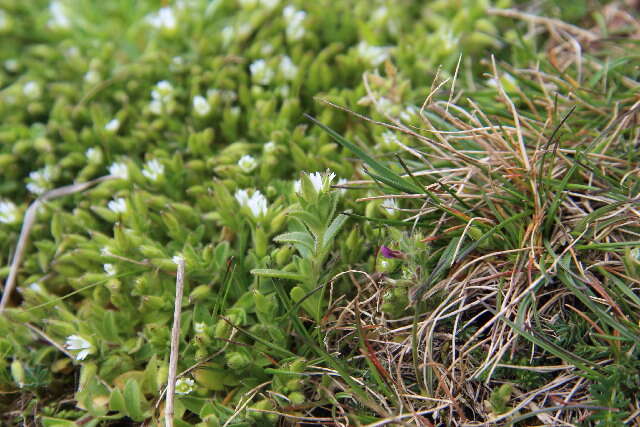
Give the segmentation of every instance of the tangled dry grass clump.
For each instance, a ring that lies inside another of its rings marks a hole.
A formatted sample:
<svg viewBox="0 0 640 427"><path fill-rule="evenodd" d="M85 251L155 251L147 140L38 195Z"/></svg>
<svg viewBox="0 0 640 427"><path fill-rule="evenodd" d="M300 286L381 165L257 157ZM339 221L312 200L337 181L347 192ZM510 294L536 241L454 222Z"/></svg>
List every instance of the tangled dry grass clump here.
<svg viewBox="0 0 640 427"><path fill-rule="evenodd" d="M359 292L354 300L335 309L325 328L327 350L335 355L359 348L353 357L367 365L367 375L381 387L368 390L388 417L386 422L410 425L433 425L445 420L456 425L516 424L530 422L557 425L637 423L640 414L637 364L640 310L637 268L640 231L638 153L640 105L639 84L625 66L635 55L629 51L640 27L638 21L616 3L603 8L610 37L596 30L590 31L506 11L501 14L531 21L531 31L549 30L548 63L521 67L488 63L496 89L493 93L468 94L452 91L447 101L438 81L421 109L422 128L411 127L389 114L383 126L411 138L412 143L398 143L406 172L398 175L424 185L425 194L385 193L414 207L402 209L409 227L404 236L403 279L410 279L410 314L395 319L381 309L389 292L401 285L388 274L357 271L346 272ZM428 242L428 267L412 261L411 242Z"/></svg>

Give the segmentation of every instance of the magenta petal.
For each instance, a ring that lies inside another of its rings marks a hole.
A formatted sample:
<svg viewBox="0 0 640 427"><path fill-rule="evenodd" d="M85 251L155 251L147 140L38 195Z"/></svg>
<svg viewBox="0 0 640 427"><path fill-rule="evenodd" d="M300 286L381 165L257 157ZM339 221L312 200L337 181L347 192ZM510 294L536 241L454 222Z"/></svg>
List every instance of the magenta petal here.
<svg viewBox="0 0 640 427"><path fill-rule="evenodd" d="M405 255L402 252L391 249L389 247L385 246L381 246L380 251L381 254L386 258L401 258Z"/></svg>

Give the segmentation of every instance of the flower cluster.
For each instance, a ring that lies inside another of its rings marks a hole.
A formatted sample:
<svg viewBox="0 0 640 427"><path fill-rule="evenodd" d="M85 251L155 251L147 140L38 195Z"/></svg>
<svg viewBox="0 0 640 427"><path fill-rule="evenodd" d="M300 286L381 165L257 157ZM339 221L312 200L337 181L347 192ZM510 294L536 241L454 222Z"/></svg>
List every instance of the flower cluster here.
<svg viewBox="0 0 640 427"><path fill-rule="evenodd" d="M75 356L78 361L84 360L89 355L95 352L95 350L90 342L86 339L81 336L77 335L72 335L66 338L65 348L74 351L79 351Z"/></svg>
<svg viewBox="0 0 640 427"><path fill-rule="evenodd" d="M292 6L288 6L283 9L283 16L287 24L286 31L286 36L289 41L295 41L299 40L303 38L305 33L304 22L306 18L306 12L297 10Z"/></svg>
<svg viewBox="0 0 640 427"><path fill-rule="evenodd" d="M162 80L156 84L155 88L152 90L151 95L152 99L149 105L149 109L153 114L160 115L164 113L171 113L174 107L174 97L175 91L171 83L165 80Z"/></svg>
<svg viewBox="0 0 640 427"><path fill-rule="evenodd" d="M335 172L328 170L323 173L319 172L305 173L312 185L314 189L317 193L321 193L329 191L331 187L332 183L336 176ZM293 184L295 193L299 193L302 191L302 187L301 180L296 180ZM341 178L337 182L337 186L342 186L347 183L347 179ZM347 189L341 188L339 190L340 194L344 194Z"/></svg>
<svg viewBox="0 0 640 427"><path fill-rule="evenodd" d="M250 197L246 190L237 190L234 196L237 201L241 207L248 207L252 214L254 218L258 218L262 216L266 215L268 207L268 202L265 196L258 190L254 191Z"/></svg>
<svg viewBox="0 0 640 427"><path fill-rule="evenodd" d="M19 221L19 212L17 206L13 202L6 200L0 200L0 223L13 224Z"/></svg>
<svg viewBox="0 0 640 427"><path fill-rule="evenodd" d="M154 182L159 180L164 173L164 166L156 159L151 160L147 161L142 171L142 173L145 177Z"/></svg>
<svg viewBox="0 0 640 427"><path fill-rule="evenodd" d="M376 67L380 65L389 58L391 49L390 47L372 46L365 42L366 41L362 41L357 45L356 49L359 56L362 60L374 67Z"/></svg>
<svg viewBox="0 0 640 427"><path fill-rule="evenodd" d="M249 155L244 155L239 159L238 164L239 168L245 173L250 173L254 170L255 170L258 165L257 161L253 156Z"/></svg>
<svg viewBox="0 0 640 427"><path fill-rule="evenodd" d="M156 12L150 15L146 18L149 25L159 30L170 32L175 31L178 23L174 12L171 7L163 7Z"/></svg>
<svg viewBox="0 0 640 427"><path fill-rule="evenodd" d="M193 99L193 109L197 116L204 117L208 115L211 111L211 107L209 103L206 98L200 95L196 95Z"/></svg>
<svg viewBox="0 0 640 427"><path fill-rule="evenodd" d="M42 169L34 171L29 174L29 181L26 186L27 190L36 195L41 195L51 188L51 182L56 174L56 170L51 166L48 165Z"/></svg>
<svg viewBox="0 0 640 427"><path fill-rule="evenodd" d="M250 69L251 75L253 82L262 85L266 85L270 84L274 76L274 71L267 65L266 61L262 59L258 59L250 65Z"/></svg>
<svg viewBox="0 0 640 427"><path fill-rule="evenodd" d="M108 170L109 170L110 175L120 179L128 179L128 168L126 164L118 162L116 162L109 166ZM89 156L89 153L87 153L87 156Z"/></svg>

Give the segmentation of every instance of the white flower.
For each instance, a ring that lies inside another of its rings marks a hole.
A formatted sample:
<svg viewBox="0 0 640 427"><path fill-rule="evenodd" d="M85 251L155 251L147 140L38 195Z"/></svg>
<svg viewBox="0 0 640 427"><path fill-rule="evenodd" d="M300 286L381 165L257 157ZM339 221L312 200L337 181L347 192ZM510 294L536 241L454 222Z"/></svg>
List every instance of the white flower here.
<svg viewBox="0 0 640 427"><path fill-rule="evenodd" d="M79 352L76 356L76 360L83 360L90 354L94 352L94 350L90 342L78 335L72 335L67 337L65 345L67 349L76 351L79 350Z"/></svg>
<svg viewBox="0 0 640 427"><path fill-rule="evenodd" d="M257 218L262 215L266 215L268 203L264 195L258 190L254 191L251 197L248 196L248 192L245 190L236 190L235 197L241 207L248 207L255 218Z"/></svg>
<svg viewBox="0 0 640 427"><path fill-rule="evenodd" d="M34 81L29 81L24 84L23 89L23 94L28 98L32 99L36 99L40 97L42 92L42 90L38 82Z"/></svg>
<svg viewBox="0 0 640 427"><path fill-rule="evenodd" d="M268 153L272 153L276 151L277 147L275 143L276 142L270 141L266 143L265 143L263 147L264 152L268 154Z"/></svg>
<svg viewBox="0 0 640 427"><path fill-rule="evenodd" d="M166 112L170 112L172 106L171 105L174 99L174 88L168 81L164 80L157 83L151 93L152 100L149 106L151 112L155 114L159 115L166 111Z"/></svg>
<svg viewBox="0 0 640 427"><path fill-rule="evenodd" d="M161 115L163 111L163 103L160 101L155 99L151 101L149 105L149 109L152 113L157 115Z"/></svg>
<svg viewBox="0 0 640 427"><path fill-rule="evenodd" d="M293 182L293 186L295 194L296 193L300 193L301 191L301 180L297 180Z"/></svg>
<svg viewBox="0 0 640 427"><path fill-rule="evenodd" d="M118 198L111 201L107 204L107 207L113 212L119 214L125 213L127 209L126 199L122 198Z"/></svg>
<svg viewBox="0 0 640 427"><path fill-rule="evenodd" d="M319 193L327 191L330 187L331 183L335 177L335 173L331 172L328 169L325 173L315 172L307 175L309 178L315 190Z"/></svg>
<svg viewBox="0 0 640 427"><path fill-rule="evenodd" d="M54 171L53 167L49 166L45 166L44 168L30 173L29 178L32 181L27 184L27 189L31 192L38 195L43 194L50 186L50 182L53 177Z"/></svg>
<svg viewBox="0 0 640 427"><path fill-rule="evenodd" d="M147 162L143 168L142 173L144 176L152 181L157 181L159 177L164 174L164 166L156 159L152 159Z"/></svg>
<svg viewBox="0 0 640 427"><path fill-rule="evenodd" d="M4 66L6 70L13 73L17 72L20 68L20 64L18 60L13 58L9 58L11 59L7 59L4 63Z"/></svg>
<svg viewBox="0 0 640 427"><path fill-rule="evenodd" d="M43 290L43 289L39 282L35 282L29 285L29 289L35 292L42 292Z"/></svg>
<svg viewBox="0 0 640 427"><path fill-rule="evenodd" d="M280 71L284 78L288 80L294 80L298 72L298 69L289 56L283 56L280 62Z"/></svg>
<svg viewBox="0 0 640 427"><path fill-rule="evenodd" d="M202 117L208 115L211 110L211 108L206 98L200 95L198 95L193 98L193 108L197 115Z"/></svg>
<svg viewBox="0 0 640 427"><path fill-rule="evenodd" d="M194 322L194 330L196 334L201 334L205 332L206 326L207 326L205 322Z"/></svg>
<svg viewBox="0 0 640 427"><path fill-rule="evenodd" d="M394 132L390 131L384 131L382 135L383 142L385 146L391 148L395 146L399 141L398 137L397 136Z"/></svg>
<svg viewBox="0 0 640 427"><path fill-rule="evenodd" d="M128 169L126 165L127 164L115 162L108 168L110 175L111 175L120 179L128 179Z"/></svg>
<svg viewBox="0 0 640 427"><path fill-rule="evenodd" d="M51 17L48 22L48 26L53 29L66 29L70 28L71 24L70 18L67 16L66 8L61 1L55 0L50 3L49 10Z"/></svg>
<svg viewBox="0 0 640 427"><path fill-rule="evenodd" d="M384 200L381 206L386 210L388 214L393 215L396 211L399 208L395 199L384 199Z"/></svg>
<svg viewBox="0 0 640 427"><path fill-rule="evenodd" d="M257 83L263 85L268 85L271 81L274 75L274 72L267 65L265 60L260 59L253 62L250 66L250 71L252 76L252 80Z"/></svg>
<svg viewBox="0 0 640 427"><path fill-rule="evenodd" d="M100 250L102 256L111 256L112 254L109 248L107 247L102 247Z"/></svg>
<svg viewBox="0 0 640 427"><path fill-rule="evenodd" d="M291 41L295 41L300 40L304 36L305 30L303 23L306 17L306 12L302 11L298 11L292 6L288 6L284 8L283 13L284 18L287 23L286 34L287 39Z"/></svg>
<svg viewBox="0 0 640 427"><path fill-rule="evenodd" d="M321 173L317 172L315 172L308 175L310 180L313 185L314 189L318 192L321 192L323 188L323 181Z"/></svg>
<svg viewBox="0 0 640 427"><path fill-rule="evenodd" d="M238 162L238 165L243 172L248 173L252 172L258 165L257 161L253 156L249 155L243 155Z"/></svg>
<svg viewBox="0 0 640 427"><path fill-rule="evenodd" d="M172 257L172 261L177 265L181 262L184 262L184 257L181 255L176 255Z"/></svg>
<svg viewBox="0 0 640 427"><path fill-rule="evenodd" d="M235 198L238 202L240 206L247 206L248 204L249 196L247 191L245 190L237 190L235 194L234 195Z"/></svg>
<svg viewBox="0 0 640 427"><path fill-rule="evenodd" d="M147 16L146 21L152 26L160 30L173 31L177 28L177 20L173 10L171 7L163 7L155 13Z"/></svg>
<svg viewBox="0 0 640 427"><path fill-rule="evenodd" d="M387 19L388 15L388 8L385 6L384 6L377 8L372 14L372 19L374 22L379 24L383 22Z"/></svg>
<svg viewBox="0 0 640 427"><path fill-rule="evenodd" d="M90 85L94 85L100 82L101 80L101 76L99 72L95 70L89 70L84 76L84 81Z"/></svg>
<svg viewBox="0 0 640 427"><path fill-rule="evenodd" d="M117 118L113 118L115 119L110 120L104 127L105 130L109 132L114 133L118 131L120 126L120 122Z"/></svg>
<svg viewBox="0 0 640 427"><path fill-rule="evenodd" d="M152 91L151 95L153 99L158 99L163 101L167 101L172 99L174 94L174 89L170 82L166 80L162 80L157 83Z"/></svg>
<svg viewBox="0 0 640 427"><path fill-rule="evenodd" d="M34 194L39 195L44 193L47 189L36 183L32 182L28 183L27 183L26 187L28 191Z"/></svg>
<svg viewBox="0 0 640 427"><path fill-rule="evenodd" d="M268 203L266 198L260 191L256 190L248 201L248 206L252 213L255 218L256 218L267 213L267 209Z"/></svg>
<svg viewBox="0 0 640 427"><path fill-rule="evenodd" d="M13 224L19 221L19 214L17 206L13 202L6 200L0 200L0 222L7 224Z"/></svg>
<svg viewBox="0 0 640 427"><path fill-rule="evenodd" d="M365 42L366 41L361 41L357 47L357 52L360 57L366 62L375 67L381 64L389 58L391 48L389 47L372 46Z"/></svg>
<svg viewBox="0 0 640 427"><path fill-rule="evenodd" d="M176 380L175 387L175 393L178 394L182 394L182 395L191 393L194 389L194 387L195 383L193 379L189 378L184 378L184 377Z"/></svg>
<svg viewBox="0 0 640 427"><path fill-rule="evenodd" d="M109 263L107 263L103 265L103 268L106 274L110 276L112 276L116 275L117 271L114 265Z"/></svg>

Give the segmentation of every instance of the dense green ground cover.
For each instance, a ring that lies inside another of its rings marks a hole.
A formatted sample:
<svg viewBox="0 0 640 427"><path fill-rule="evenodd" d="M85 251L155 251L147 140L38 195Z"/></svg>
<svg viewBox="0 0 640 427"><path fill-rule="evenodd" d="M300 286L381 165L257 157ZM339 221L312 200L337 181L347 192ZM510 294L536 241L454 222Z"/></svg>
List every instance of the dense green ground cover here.
<svg viewBox="0 0 640 427"><path fill-rule="evenodd" d="M0 0L0 110L0 275L5 283L0 332L0 409L7 424L90 425L113 422L162 422L178 262L184 259L186 278L182 310L175 414L177 425L273 425L277 423L408 424L556 423L618 425L638 418L640 297L638 291L638 84L637 20L631 4L578 1L567 4L496 1L312 1L244 0L153 2L34 1ZM29 244L21 252L18 234L30 224Z"/></svg>

